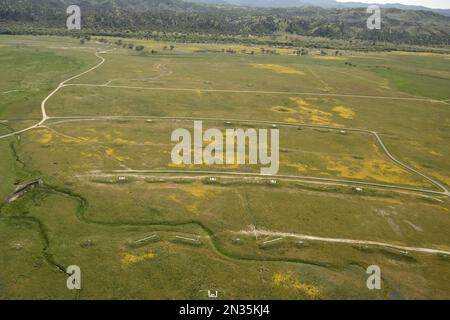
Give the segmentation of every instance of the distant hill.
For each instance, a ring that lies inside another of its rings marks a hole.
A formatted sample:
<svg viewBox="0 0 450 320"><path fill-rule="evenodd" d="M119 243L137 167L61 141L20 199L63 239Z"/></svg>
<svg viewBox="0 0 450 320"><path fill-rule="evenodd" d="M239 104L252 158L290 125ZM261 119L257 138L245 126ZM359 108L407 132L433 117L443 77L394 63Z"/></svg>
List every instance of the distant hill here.
<svg viewBox="0 0 450 320"><path fill-rule="evenodd" d="M0 0L0 6L3 8L9 8L13 10L31 8L37 12L53 8L57 10L66 8L70 5L79 5L84 11L101 10L99 9L108 10L126 9L134 11L161 10L176 10L180 11L191 10L200 10L205 7L194 3L180 0Z"/></svg>
<svg viewBox="0 0 450 320"><path fill-rule="evenodd" d="M291 7L312 6L316 6L324 8L365 8L370 4L358 2L346 2L344 3L333 0L187 0L192 2L212 4L228 4L241 6L260 7L285 8ZM373 4L376 4L383 8L394 8L404 10L417 10L430 11L444 15L450 16L450 9L434 9L423 6L405 5L397 3L385 4L377 4L375 0Z"/></svg>
<svg viewBox="0 0 450 320"><path fill-rule="evenodd" d="M51 32L65 33L66 7L71 4L81 5L83 32L101 35L119 35L126 36L131 34L144 37L150 37L156 32L163 33L204 34L217 39L224 36L240 36L249 37L262 36L279 37L289 35L327 38L337 40L361 40L371 42L388 42L396 44L431 45L450 45L450 17L427 11L408 11L396 9L383 9L382 30L368 30L366 26L367 15L365 8L346 8L342 9L307 6L299 8L241 7L219 4L208 5L174 0L0 0L0 33L16 34L24 33L39 34ZM255 0L232 0L236 1L257 1ZM326 2L331 0L314 0Z"/></svg>

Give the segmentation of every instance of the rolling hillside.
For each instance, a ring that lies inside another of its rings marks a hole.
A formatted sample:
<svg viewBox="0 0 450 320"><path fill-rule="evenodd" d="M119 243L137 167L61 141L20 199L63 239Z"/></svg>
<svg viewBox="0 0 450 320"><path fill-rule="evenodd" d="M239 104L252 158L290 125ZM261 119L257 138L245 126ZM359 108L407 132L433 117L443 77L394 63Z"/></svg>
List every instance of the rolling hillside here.
<svg viewBox="0 0 450 320"><path fill-rule="evenodd" d="M436 13L423 11L408 11L397 9L383 9L382 30L368 30L366 26L368 15L364 8L346 9L327 9L316 7L288 8L258 8L212 5L205 5L174 0L83 0L79 1L65 0L25 0L21 1L9 0L0 0L0 33L14 34L19 33L44 33L50 29L59 29L63 31L65 27L66 15L65 11L68 4L79 4L82 9L84 31L94 34L134 33L145 37L153 32L171 32L244 36L269 36L286 34L348 40L356 39L360 40L421 45L449 45L450 18Z"/></svg>

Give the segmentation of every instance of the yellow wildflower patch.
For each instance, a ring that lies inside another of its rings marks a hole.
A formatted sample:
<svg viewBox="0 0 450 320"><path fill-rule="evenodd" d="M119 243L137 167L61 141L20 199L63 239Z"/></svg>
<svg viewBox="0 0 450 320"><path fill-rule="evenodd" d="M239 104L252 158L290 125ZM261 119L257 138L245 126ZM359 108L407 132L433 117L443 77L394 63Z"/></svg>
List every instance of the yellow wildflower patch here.
<svg viewBox="0 0 450 320"><path fill-rule="evenodd" d="M330 125L332 124L329 118L327 117L320 116L316 115L312 115L310 118L310 119L313 124L322 125Z"/></svg>
<svg viewBox="0 0 450 320"><path fill-rule="evenodd" d="M109 156L120 162L122 162L126 160L127 159L126 157L118 156L115 151L114 149L110 148L106 150L105 153Z"/></svg>
<svg viewBox="0 0 450 320"><path fill-rule="evenodd" d="M122 267L128 267L129 265L144 261L150 259L152 259L156 257L156 254L151 252L150 252L139 255L127 254L126 253L123 257L121 261L122 265Z"/></svg>
<svg viewBox="0 0 450 320"><path fill-rule="evenodd" d="M441 174L434 172L429 174L431 174L431 175L435 177L449 186L450 186L450 176Z"/></svg>
<svg viewBox="0 0 450 320"><path fill-rule="evenodd" d="M343 127L343 125L333 123L332 120L333 114L331 113L309 105L305 100L299 97L291 97L290 100L295 103L299 107L297 109L280 106L276 106L272 107L272 111L289 113L290 114L297 114L298 118L294 117L290 117L285 119L285 121L293 123L306 123L308 119L312 124L323 125L330 125L338 127ZM345 107L343 107L335 110L338 110L342 116L348 116L352 115L352 110L347 108L348 109L341 109Z"/></svg>
<svg viewBox="0 0 450 320"><path fill-rule="evenodd" d="M200 212L197 204L190 204L192 205L187 205L186 207L188 211L195 214L195 215L199 215Z"/></svg>
<svg viewBox="0 0 450 320"><path fill-rule="evenodd" d="M137 144L135 143L137 142L128 140L121 138L115 138L113 141L114 143L119 144Z"/></svg>
<svg viewBox="0 0 450 320"><path fill-rule="evenodd" d="M295 168L298 172L306 172L308 170L308 166L299 162L295 163L292 163L288 161L284 161L286 162L282 162L281 164L286 166L289 167Z"/></svg>
<svg viewBox="0 0 450 320"><path fill-rule="evenodd" d="M335 106L337 107L333 108L333 111L337 112L340 117L347 119L353 119L355 115L355 113L351 108L343 106Z"/></svg>
<svg viewBox="0 0 450 320"><path fill-rule="evenodd" d="M92 159L101 160L101 156L99 154L86 152L81 152L81 154L83 157Z"/></svg>
<svg viewBox="0 0 450 320"><path fill-rule="evenodd" d="M210 196L214 193L217 193L221 191L219 190L200 185L187 185L189 186L184 186L183 185L182 190L188 193L197 198L204 198Z"/></svg>
<svg viewBox="0 0 450 320"><path fill-rule="evenodd" d="M418 186L428 186L428 184L424 181L419 180L411 174L398 166L388 161L380 159L372 159L360 161L355 161L354 159L346 158L336 161L327 157L327 170L334 171L341 177L364 180L375 180L381 182L395 184L400 184Z"/></svg>
<svg viewBox="0 0 450 320"><path fill-rule="evenodd" d="M273 274L272 281L272 285L279 287L291 288L296 289L301 291L308 296L312 298L317 298L320 294L319 288L311 284L303 283L297 279L293 278L291 274L285 274L277 272Z"/></svg>
<svg viewBox="0 0 450 320"><path fill-rule="evenodd" d="M300 112L303 113L309 114L322 116L326 116L331 117L332 115L331 113L324 111L321 110L316 108L307 107L303 106L304 107L300 107Z"/></svg>
<svg viewBox="0 0 450 320"><path fill-rule="evenodd" d="M34 132L40 135L40 137L35 140L38 142L44 144L51 142L53 139L53 135L51 131L47 129L41 129L37 131Z"/></svg>
<svg viewBox="0 0 450 320"><path fill-rule="evenodd" d="M281 65L273 64L252 64L253 67L272 71L276 73L283 74L303 75L304 75L304 72L300 70L293 68Z"/></svg>
<svg viewBox="0 0 450 320"><path fill-rule="evenodd" d="M303 99L299 97L291 97L290 100L294 102L299 106L308 106L308 103Z"/></svg>

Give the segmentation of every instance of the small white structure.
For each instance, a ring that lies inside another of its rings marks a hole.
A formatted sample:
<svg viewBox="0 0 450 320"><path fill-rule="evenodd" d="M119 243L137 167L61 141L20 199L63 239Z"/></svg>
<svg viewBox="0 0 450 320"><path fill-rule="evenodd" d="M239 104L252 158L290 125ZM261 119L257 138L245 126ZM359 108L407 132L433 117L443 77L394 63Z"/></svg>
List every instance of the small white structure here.
<svg viewBox="0 0 450 320"><path fill-rule="evenodd" d="M362 192L364 190L362 188L358 187L357 187L354 189L358 192Z"/></svg>
<svg viewBox="0 0 450 320"><path fill-rule="evenodd" d="M123 181L126 180L126 177L122 176L119 176L118 179L119 181Z"/></svg>

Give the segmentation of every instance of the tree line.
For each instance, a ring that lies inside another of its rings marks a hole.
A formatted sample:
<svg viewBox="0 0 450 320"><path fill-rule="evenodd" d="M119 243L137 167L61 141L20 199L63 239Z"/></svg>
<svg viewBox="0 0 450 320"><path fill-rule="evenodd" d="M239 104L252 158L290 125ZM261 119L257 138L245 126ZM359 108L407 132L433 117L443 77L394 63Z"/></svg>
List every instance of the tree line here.
<svg viewBox="0 0 450 320"><path fill-rule="evenodd" d="M269 38L282 34L350 41L364 41L370 43L385 43L419 45L450 45L450 18L435 13L422 11L406 11L395 9L383 9L382 14L382 30L368 30L366 26L368 15L364 9L327 9L311 7L287 10L281 9L215 7L192 4L192 8L186 3L173 0L145 2L147 6L155 6L152 10L138 10L128 7L119 7L115 1L105 1L111 5L100 6L98 1L90 0L82 8L82 26L84 30L96 35L138 36L144 38L154 38L172 36L189 41L189 37L220 40L226 38ZM53 33L64 32L66 17L64 1L54 0L24 0L20 1L8 0L0 0L0 33L33 33L42 32Z"/></svg>

